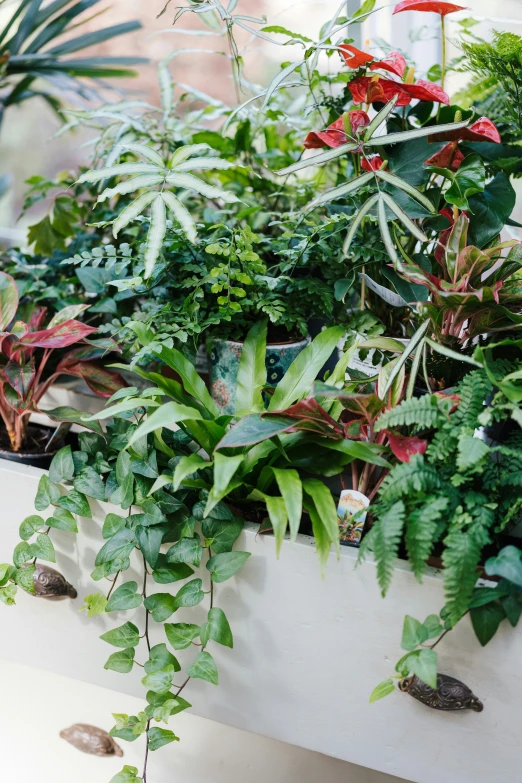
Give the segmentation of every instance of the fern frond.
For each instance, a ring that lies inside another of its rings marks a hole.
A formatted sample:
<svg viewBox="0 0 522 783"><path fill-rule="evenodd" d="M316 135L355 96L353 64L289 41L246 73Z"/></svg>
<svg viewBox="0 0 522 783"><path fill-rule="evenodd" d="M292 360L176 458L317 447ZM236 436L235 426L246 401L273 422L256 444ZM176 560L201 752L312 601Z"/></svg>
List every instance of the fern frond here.
<svg viewBox="0 0 522 783"><path fill-rule="evenodd" d="M403 501L398 501L378 517L365 541L367 541L366 550L370 549L374 552L377 568L377 577L382 596L385 596L392 580L393 570L397 556L400 541L405 519L405 507Z"/></svg>
<svg viewBox="0 0 522 783"><path fill-rule="evenodd" d="M453 529L444 540L445 549L442 556L444 568L444 579L447 602L445 608L448 621L452 627L459 621L468 607L471 596L478 577L477 569L479 564L482 546L472 528L465 530Z"/></svg>
<svg viewBox="0 0 522 783"><path fill-rule="evenodd" d="M460 471L467 472L465 471L479 472L483 469L484 463L489 454L490 449L486 443L479 438L476 438L471 435L465 434L458 439L458 447L457 466Z"/></svg>
<svg viewBox="0 0 522 783"><path fill-rule="evenodd" d="M440 521L449 504L449 498L443 496L435 497L427 497L425 503L408 515L406 525L406 535L405 539L408 556L414 574L417 580L421 582L427 561L440 534Z"/></svg>
<svg viewBox="0 0 522 783"><path fill-rule="evenodd" d="M375 429L379 430L411 425L415 425L422 429L440 426L448 417L448 401L434 395L425 395L421 397L404 400L401 404L382 414L376 422Z"/></svg>
<svg viewBox="0 0 522 783"><path fill-rule="evenodd" d="M453 415L452 419L455 425L468 428L474 430L478 425L478 416L483 410L484 402L492 390L492 386L484 371L480 370L476 370L467 374L458 385L456 391L460 398L459 406Z"/></svg>
<svg viewBox="0 0 522 783"><path fill-rule="evenodd" d="M407 463L402 463L394 467L384 481L379 492L379 500L385 504L389 505L403 498L407 499L414 492L430 493L441 487L441 480L438 473L434 467L426 463L422 455L416 455Z"/></svg>
<svg viewBox="0 0 522 783"><path fill-rule="evenodd" d="M428 446L426 453L426 457L430 460L444 463L448 463L451 457L456 451L458 443L458 439L457 434L449 422L444 424L434 435Z"/></svg>

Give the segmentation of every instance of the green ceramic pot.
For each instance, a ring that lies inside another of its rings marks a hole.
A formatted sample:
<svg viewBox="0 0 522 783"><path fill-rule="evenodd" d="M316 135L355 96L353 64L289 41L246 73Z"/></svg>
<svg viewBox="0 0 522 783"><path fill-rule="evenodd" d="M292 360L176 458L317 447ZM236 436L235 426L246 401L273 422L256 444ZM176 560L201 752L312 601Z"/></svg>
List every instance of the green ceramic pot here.
<svg viewBox="0 0 522 783"><path fill-rule="evenodd" d="M235 402L237 378L243 343L226 340L215 339L209 342L208 349L209 356L211 393L214 400L224 414L233 414L235 410ZM267 381L268 385L276 385L281 379L293 361L309 343L308 337L300 341L274 344L267 344L266 355Z"/></svg>

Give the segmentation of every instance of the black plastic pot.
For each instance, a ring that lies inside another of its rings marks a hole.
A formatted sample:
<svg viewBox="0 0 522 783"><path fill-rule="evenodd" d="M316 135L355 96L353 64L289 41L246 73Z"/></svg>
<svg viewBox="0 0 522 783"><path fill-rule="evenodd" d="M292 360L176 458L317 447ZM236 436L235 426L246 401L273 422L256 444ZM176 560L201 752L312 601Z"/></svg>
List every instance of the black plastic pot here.
<svg viewBox="0 0 522 783"><path fill-rule="evenodd" d="M43 449L36 451L27 451L15 452L10 449L6 449L0 448L0 459L11 461L19 464L32 466L43 469L48 469L53 458L60 448L62 448L67 440L67 433L63 433L61 437L57 438L48 451L44 451L45 444L48 443L56 432L56 428L34 424L30 424L27 431L29 437L33 434L34 440L42 445Z"/></svg>

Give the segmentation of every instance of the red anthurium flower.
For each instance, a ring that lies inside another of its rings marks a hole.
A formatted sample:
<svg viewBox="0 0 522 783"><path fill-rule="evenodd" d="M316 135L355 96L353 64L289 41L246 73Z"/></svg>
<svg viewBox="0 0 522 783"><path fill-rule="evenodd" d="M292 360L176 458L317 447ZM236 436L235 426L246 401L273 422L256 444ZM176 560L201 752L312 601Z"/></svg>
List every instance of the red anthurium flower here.
<svg viewBox="0 0 522 783"><path fill-rule="evenodd" d="M406 11L413 10L425 12L433 12L442 16L465 9L465 7L457 5L454 3L443 0L403 0L397 4L393 12L394 14Z"/></svg>
<svg viewBox="0 0 522 783"><path fill-rule="evenodd" d="M396 106L400 107L408 105L413 98L421 100L438 102L449 105L449 97L438 85L421 79L415 84L408 84L378 77L361 76L348 84L354 103L368 103L379 102L386 103L398 94Z"/></svg>
<svg viewBox="0 0 522 783"><path fill-rule="evenodd" d="M333 148L341 146L348 141L344 127L344 121L341 116L324 131L313 131L308 134L304 142L305 149L321 148L327 146ZM358 110L348 112L353 135L356 135L359 128L368 126L370 119L366 112Z"/></svg>
<svg viewBox="0 0 522 783"><path fill-rule="evenodd" d="M501 137L494 123L486 117L482 117L467 128L461 128L454 131L450 131L432 138L433 140L444 141L461 141L484 142L501 143Z"/></svg>
<svg viewBox="0 0 522 783"><path fill-rule="evenodd" d="M367 158L363 158L361 162L362 168L367 171L377 171L381 169L384 161L380 155L374 155Z"/></svg>
<svg viewBox="0 0 522 783"><path fill-rule="evenodd" d="M341 55L345 61L346 65L351 68L356 69L371 62L375 59L373 55L364 52L351 45L343 44L339 48Z"/></svg>
<svg viewBox="0 0 522 783"><path fill-rule="evenodd" d="M427 448L427 441L415 436L403 436L387 430L386 432L391 450L397 459L402 462L409 462L412 456L416 454L424 454Z"/></svg>
<svg viewBox="0 0 522 783"><path fill-rule="evenodd" d="M369 67L371 71L380 69L388 71L402 78L406 69L406 60L400 52L394 51L389 53L385 59L380 61L374 61Z"/></svg>
<svg viewBox="0 0 522 783"><path fill-rule="evenodd" d="M453 141L446 145L438 152L425 161L425 165L434 166L449 169L453 171L457 171L465 157Z"/></svg>

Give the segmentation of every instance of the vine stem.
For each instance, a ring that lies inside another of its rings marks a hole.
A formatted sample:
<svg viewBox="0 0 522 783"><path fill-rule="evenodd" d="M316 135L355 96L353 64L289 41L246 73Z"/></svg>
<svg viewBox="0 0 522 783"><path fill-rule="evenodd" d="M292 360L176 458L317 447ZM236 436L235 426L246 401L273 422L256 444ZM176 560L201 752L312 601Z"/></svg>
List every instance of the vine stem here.
<svg viewBox="0 0 522 783"><path fill-rule="evenodd" d="M147 783L147 768L150 748L149 731L151 720L149 717L146 727L146 745L143 771L142 778L143 783ZM149 636L149 611L145 608L145 629L144 636L147 646L149 654L151 648ZM142 594L144 601L147 599L147 581L148 571L146 559L143 556L144 570L144 576Z"/></svg>

